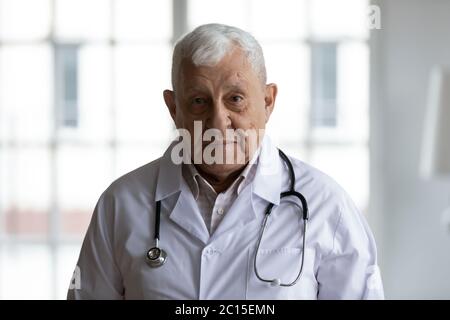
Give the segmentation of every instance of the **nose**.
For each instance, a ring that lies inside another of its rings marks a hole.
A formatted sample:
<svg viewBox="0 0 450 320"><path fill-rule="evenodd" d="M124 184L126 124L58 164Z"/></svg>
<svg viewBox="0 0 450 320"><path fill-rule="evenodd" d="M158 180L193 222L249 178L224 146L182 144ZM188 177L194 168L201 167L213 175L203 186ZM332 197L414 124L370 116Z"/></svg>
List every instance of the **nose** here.
<svg viewBox="0 0 450 320"><path fill-rule="evenodd" d="M229 115L229 113L225 106L219 101L215 102L214 103L212 109L211 107L211 112L207 120L206 125L206 129L209 129L214 128L220 130L224 136L225 138L226 130L226 129L230 129L232 124Z"/></svg>

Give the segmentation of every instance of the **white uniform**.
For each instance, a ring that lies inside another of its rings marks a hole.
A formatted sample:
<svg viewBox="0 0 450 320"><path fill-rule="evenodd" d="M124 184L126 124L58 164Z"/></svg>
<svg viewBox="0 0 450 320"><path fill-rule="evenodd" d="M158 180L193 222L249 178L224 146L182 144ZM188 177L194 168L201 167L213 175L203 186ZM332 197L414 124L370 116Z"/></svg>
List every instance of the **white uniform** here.
<svg viewBox="0 0 450 320"><path fill-rule="evenodd" d="M172 144L162 157L119 178L100 197L84 240L77 266L76 283L69 289L68 298L73 299L304 299L383 299L383 288L377 262L375 241L365 220L343 189L329 177L299 160L291 159L296 175L295 189L304 195L308 203L310 217L307 230L304 269L300 280L292 287L274 287L257 279L253 267L256 244L265 210L269 203L275 204L263 238L258 256L258 270L261 276L267 279L279 278L283 284L290 282L296 277L301 261L303 226L300 207L295 199L285 198L280 202L280 193L289 189L289 172L269 138L264 137L258 167L253 182L244 188L213 234L210 236L191 191L182 177L181 166L171 162ZM160 247L167 252L167 261L161 268L150 268L146 261L146 253L154 244L155 203L161 199Z"/></svg>

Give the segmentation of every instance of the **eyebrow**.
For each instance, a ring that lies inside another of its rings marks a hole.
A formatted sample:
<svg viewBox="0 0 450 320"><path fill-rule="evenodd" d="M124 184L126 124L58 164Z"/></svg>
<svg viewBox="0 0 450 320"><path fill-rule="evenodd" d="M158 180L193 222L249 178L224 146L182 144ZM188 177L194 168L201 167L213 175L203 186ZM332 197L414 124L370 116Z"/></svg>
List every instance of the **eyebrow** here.
<svg viewBox="0 0 450 320"><path fill-rule="evenodd" d="M248 86L248 85L242 82L238 82L240 83L236 83L225 85L224 88L228 90L241 91L246 90ZM190 94L193 93L200 92L204 92L208 90L207 88L200 86L190 86L185 89L186 93Z"/></svg>
<svg viewBox="0 0 450 320"><path fill-rule="evenodd" d="M197 86L192 86L188 87L184 90L188 93L203 92L207 90L205 87Z"/></svg>
<svg viewBox="0 0 450 320"><path fill-rule="evenodd" d="M247 84L242 82L237 82L239 83L236 83L228 85L225 86L226 89L229 89L237 91L241 91L247 89L248 85Z"/></svg>

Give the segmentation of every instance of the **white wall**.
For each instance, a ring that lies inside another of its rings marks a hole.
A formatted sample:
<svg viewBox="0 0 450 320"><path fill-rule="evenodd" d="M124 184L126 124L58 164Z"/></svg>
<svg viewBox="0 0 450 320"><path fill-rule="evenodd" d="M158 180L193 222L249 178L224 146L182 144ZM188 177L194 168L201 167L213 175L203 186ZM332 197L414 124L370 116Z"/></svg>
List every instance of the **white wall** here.
<svg viewBox="0 0 450 320"><path fill-rule="evenodd" d="M424 114L427 89L430 68L436 63L450 64L450 0L380 0L375 3L381 7L381 30L372 31L371 85L371 213L369 218L378 241L380 260L387 298L410 299L450 298L450 233L446 233L441 221L441 214L444 208L450 204L450 181L424 181L418 175L418 166L420 157Z"/></svg>

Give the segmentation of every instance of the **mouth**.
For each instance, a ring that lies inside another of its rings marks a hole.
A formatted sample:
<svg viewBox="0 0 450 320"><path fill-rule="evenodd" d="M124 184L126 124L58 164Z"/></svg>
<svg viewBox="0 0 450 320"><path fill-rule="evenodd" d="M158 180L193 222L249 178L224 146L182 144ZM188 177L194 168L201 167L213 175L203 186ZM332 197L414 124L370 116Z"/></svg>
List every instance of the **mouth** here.
<svg viewBox="0 0 450 320"><path fill-rule="evenodd" d="M237 144L237 141L214 141L210 142L205 142L204 141L203 146L223 146L228 145Z"/></svg>

